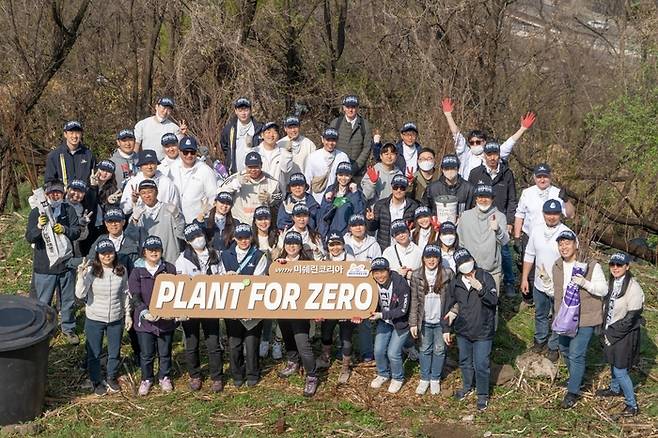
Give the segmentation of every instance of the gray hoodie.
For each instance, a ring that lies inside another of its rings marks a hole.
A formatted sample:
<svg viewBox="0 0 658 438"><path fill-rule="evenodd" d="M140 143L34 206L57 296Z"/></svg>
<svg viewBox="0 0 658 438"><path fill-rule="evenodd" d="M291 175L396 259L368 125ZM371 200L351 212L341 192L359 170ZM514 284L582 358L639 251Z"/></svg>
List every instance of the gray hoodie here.
<svg viewBox="0 0 658 438"><path fill-rule="evenodd" d="M118 188L123 188L123 183L131 177L136 174L138 169L136 168L137 158L137 153L132 154L131 158L124 158L120 152L117 148L114 153L110 159L116 165L115 176Z"/></svg>
<svg viewBox="0 0 658 438"><path fill-rule="evenodd" d="M374 183L371 181L367 174L364 174L361 185L364 196L368 204L373 204L380 199L390 196L392 192L391 183L394 176L402 173L397 167L393 166L393 169L389 171L384 168L383 164L379 163L375 163L374 168L379 174L378 180Z"/></svg>
<svg viewBox="0 0 658 438"><path fill-rule="evenodd" d="M505 215L494 206L486 212L481 212L477 206L463 212L458 222L457 231L461 246L467 249L474 258L478 266L491 274L501 273L501 247L509 242L509 235L507 231L507 223ZM496 233L491 228L490 224L492 215L495 215L498 225Z"/></svg>

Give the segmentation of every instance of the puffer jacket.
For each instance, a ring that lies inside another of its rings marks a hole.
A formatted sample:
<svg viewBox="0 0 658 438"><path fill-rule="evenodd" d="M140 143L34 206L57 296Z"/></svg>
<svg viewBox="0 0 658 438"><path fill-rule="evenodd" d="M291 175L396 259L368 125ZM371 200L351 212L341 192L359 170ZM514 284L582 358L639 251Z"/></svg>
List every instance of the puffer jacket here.
<svg viewBox="0 0 658 438"><path fill-rule="evenodd" d="M130 301L128 297L128 289L127 285L128 279L126 272L120 277L111 269L107 268L103 268L103 278L95 277L92 273L92 269L90 266L83 274L78 276L76 283L75 296L86 302L85 313L87 318L94 321L109 323L123 319L125 315L130 315Z"/></svg>
<svg viewBox="0 0 658 438"><path fill-rule="evenodd" d="M391 245L390 224L391 226L390 209L389 207L392 195L375 203L373 210L375 218L371 221L367 221L367 228L369 232L377 231L377 241L383 251L386 248ZM418 203L414 200L406 197L406 203L403 214L403 219L406 221L413 221L414 217L414 210L418 207Z"/></svg>

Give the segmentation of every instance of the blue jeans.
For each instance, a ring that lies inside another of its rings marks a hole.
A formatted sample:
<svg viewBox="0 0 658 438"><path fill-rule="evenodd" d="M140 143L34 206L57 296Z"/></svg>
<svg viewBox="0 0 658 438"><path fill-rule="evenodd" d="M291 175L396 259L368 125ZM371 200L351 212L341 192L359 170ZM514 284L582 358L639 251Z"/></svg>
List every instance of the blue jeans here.
<svg viewBox="0 0 658 438"><path fill-rule="evenodd" d="M362 360L372 360L374 357L374 352L373 347L374 343L372 331L372 322L368 319L364 319L358 326L359 349L361 356Z"/></svg>
<svg viewBox="0 0 658 438"><path fill-rule="evenodd" d="M490 355L492 347L492 340L488 340L472 341L462 336L457 335L457 341L459 352L459 364L461 371L464 391L468 391L473 388L473 380L475 377L476 388L478 396L489 396L490 370Z"/></svg>
<svg viewBox="0 0 658 438"><path fill-rule="evenodd" d="M429 323L423 322L421 332L421 345L419 354L420 372L421 380L429 380L436 381L440 380L441 375L444 364L446 354L442 329L440 323Z"/></svg>
<svg viewBox="0 0 658 438"><path fill-rule="evenodd" d="M567 385L568 392L575 394L580 394L580 389L585 372L586 360L586 356L588 345L594 331L594 327L579 327L576 336L573 338L566 336L559 335L559 346L561 354L565 361L569 373L569 377Z"/></svg>
<svg viewBox="0 0 658 438"><path fill-rule="evenodd" d="M382 320L377 320L376 331L374 346L374 353L378 375L384 377L399 381L404 381L404 371L402 357L402 350L405 343L410 334L408 328L402 332L398 332L393 325L389 324Z"/></svg>
<svg viewBox="0 0 658 438"><path fill-rule="evenodd" d="M172 355L173 333L162 333L158 336L154 334L146 332L137 332L141 351L140 356L141 377L142 381L147 380L154 382L154 361L156 353L159 355L159 379L170 376L172 361Z"/></svg>
<svg viewBox="0 0 658 438"><path fill-rule="evenodd" d="M633 384L627 369L621 369L611 366L611 373L612 377L610 385L610 389L615 392L619 392L622 391L624 395L626 405L633 407L637 407Z"/></svg>
<svg viewBox="0 0 658 438"><path fill-rule="evenodd" d="M107 368L107 376L108 380L116 379L119 370L121 342L124 326L124 322L123 318L119 320L108 323L92 320L86 317L84 330L86 338L87 362L87 368L91 382L97 384L102 381L100 359L103 348L103 337L105 332L107 335L108 353Z"/></svg>
<svg viewBox="0 0 658 438"><path fill-rule="evenodd" d="M39 301L51 306L55 290L59 289L60 314L62 331L66 333L74 333L76 326L74 302L75 298L75 270L70 269L60 274L47 274L33 273L33 281L36 294Z"/></svg>
<svg viewBox="0 0 658 438"><path fill-rule="evenodd" d="M509 244L501 246L502 272L503 270L503 283L506 285L510 284L513 285L515 284L515 276L513 268L514 263L513 262L512 253Z"/></svg>
<svg viewBox="0 0 658 438"><path fill-rule="evenodd" d="M533 297L535 304L535 333L534 338L536 343L541 343L548 342L548 350L558 350L558 335L550 330L550 324L551 320L550 313L553 306L553 298L549 296L535 287L533 287Z"/></svg>

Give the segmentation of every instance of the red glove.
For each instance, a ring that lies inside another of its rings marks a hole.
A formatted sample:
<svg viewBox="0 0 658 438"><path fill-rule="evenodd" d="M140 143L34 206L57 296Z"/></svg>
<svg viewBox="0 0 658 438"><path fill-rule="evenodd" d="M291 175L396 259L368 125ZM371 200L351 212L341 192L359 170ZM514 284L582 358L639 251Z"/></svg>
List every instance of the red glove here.
<svg viewBox="0 0 658 438"><path fill-rule="evenodd" d="M446 113L450 113L452 112L454 108L454 104L451 98L447 97L442 99L441 103L443 112Z"/></svg>
<svg viewBox="0 0 658 438"><path fill-rule="evenodd" d="M533 125L536 120L536 114L533 112L527 112L521 119L521 126L524 128L529 129Z"/></svg>
<svg viewBox="0 0 658 438"><path fill-rule="evenodd" d="M407 167L406 170L406 177L408 181L409 184L412 184L414 179L413 167Z"/></svg>
<svg viewBox="0 0 658 438"><path fill-rule="evenodd" d="M439 221L438 217L434 216L432 217L431 218L431 222L432 226L435 231L439 231L441 223Z"/></svg>
<svg viewBox="0 0 658 438"><path fill-rule="evenodd" d="M376 183L379 178L379 172L375 170L373 166L368 166L367 171L367 175L370 180L372 183Z"/></svg>

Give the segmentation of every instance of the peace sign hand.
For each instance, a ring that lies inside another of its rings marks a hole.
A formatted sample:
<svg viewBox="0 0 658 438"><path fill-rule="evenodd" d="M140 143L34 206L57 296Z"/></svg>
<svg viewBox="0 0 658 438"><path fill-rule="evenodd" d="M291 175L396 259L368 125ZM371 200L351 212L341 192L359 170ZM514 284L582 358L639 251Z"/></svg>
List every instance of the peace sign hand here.
<svg viewBox="0 0 658 438"><path fill-rule="evenodd" d="M373 221L375 218L374 212L372 207L370 207L366 209L366 214L365 216L367 221Z"/></svg>

